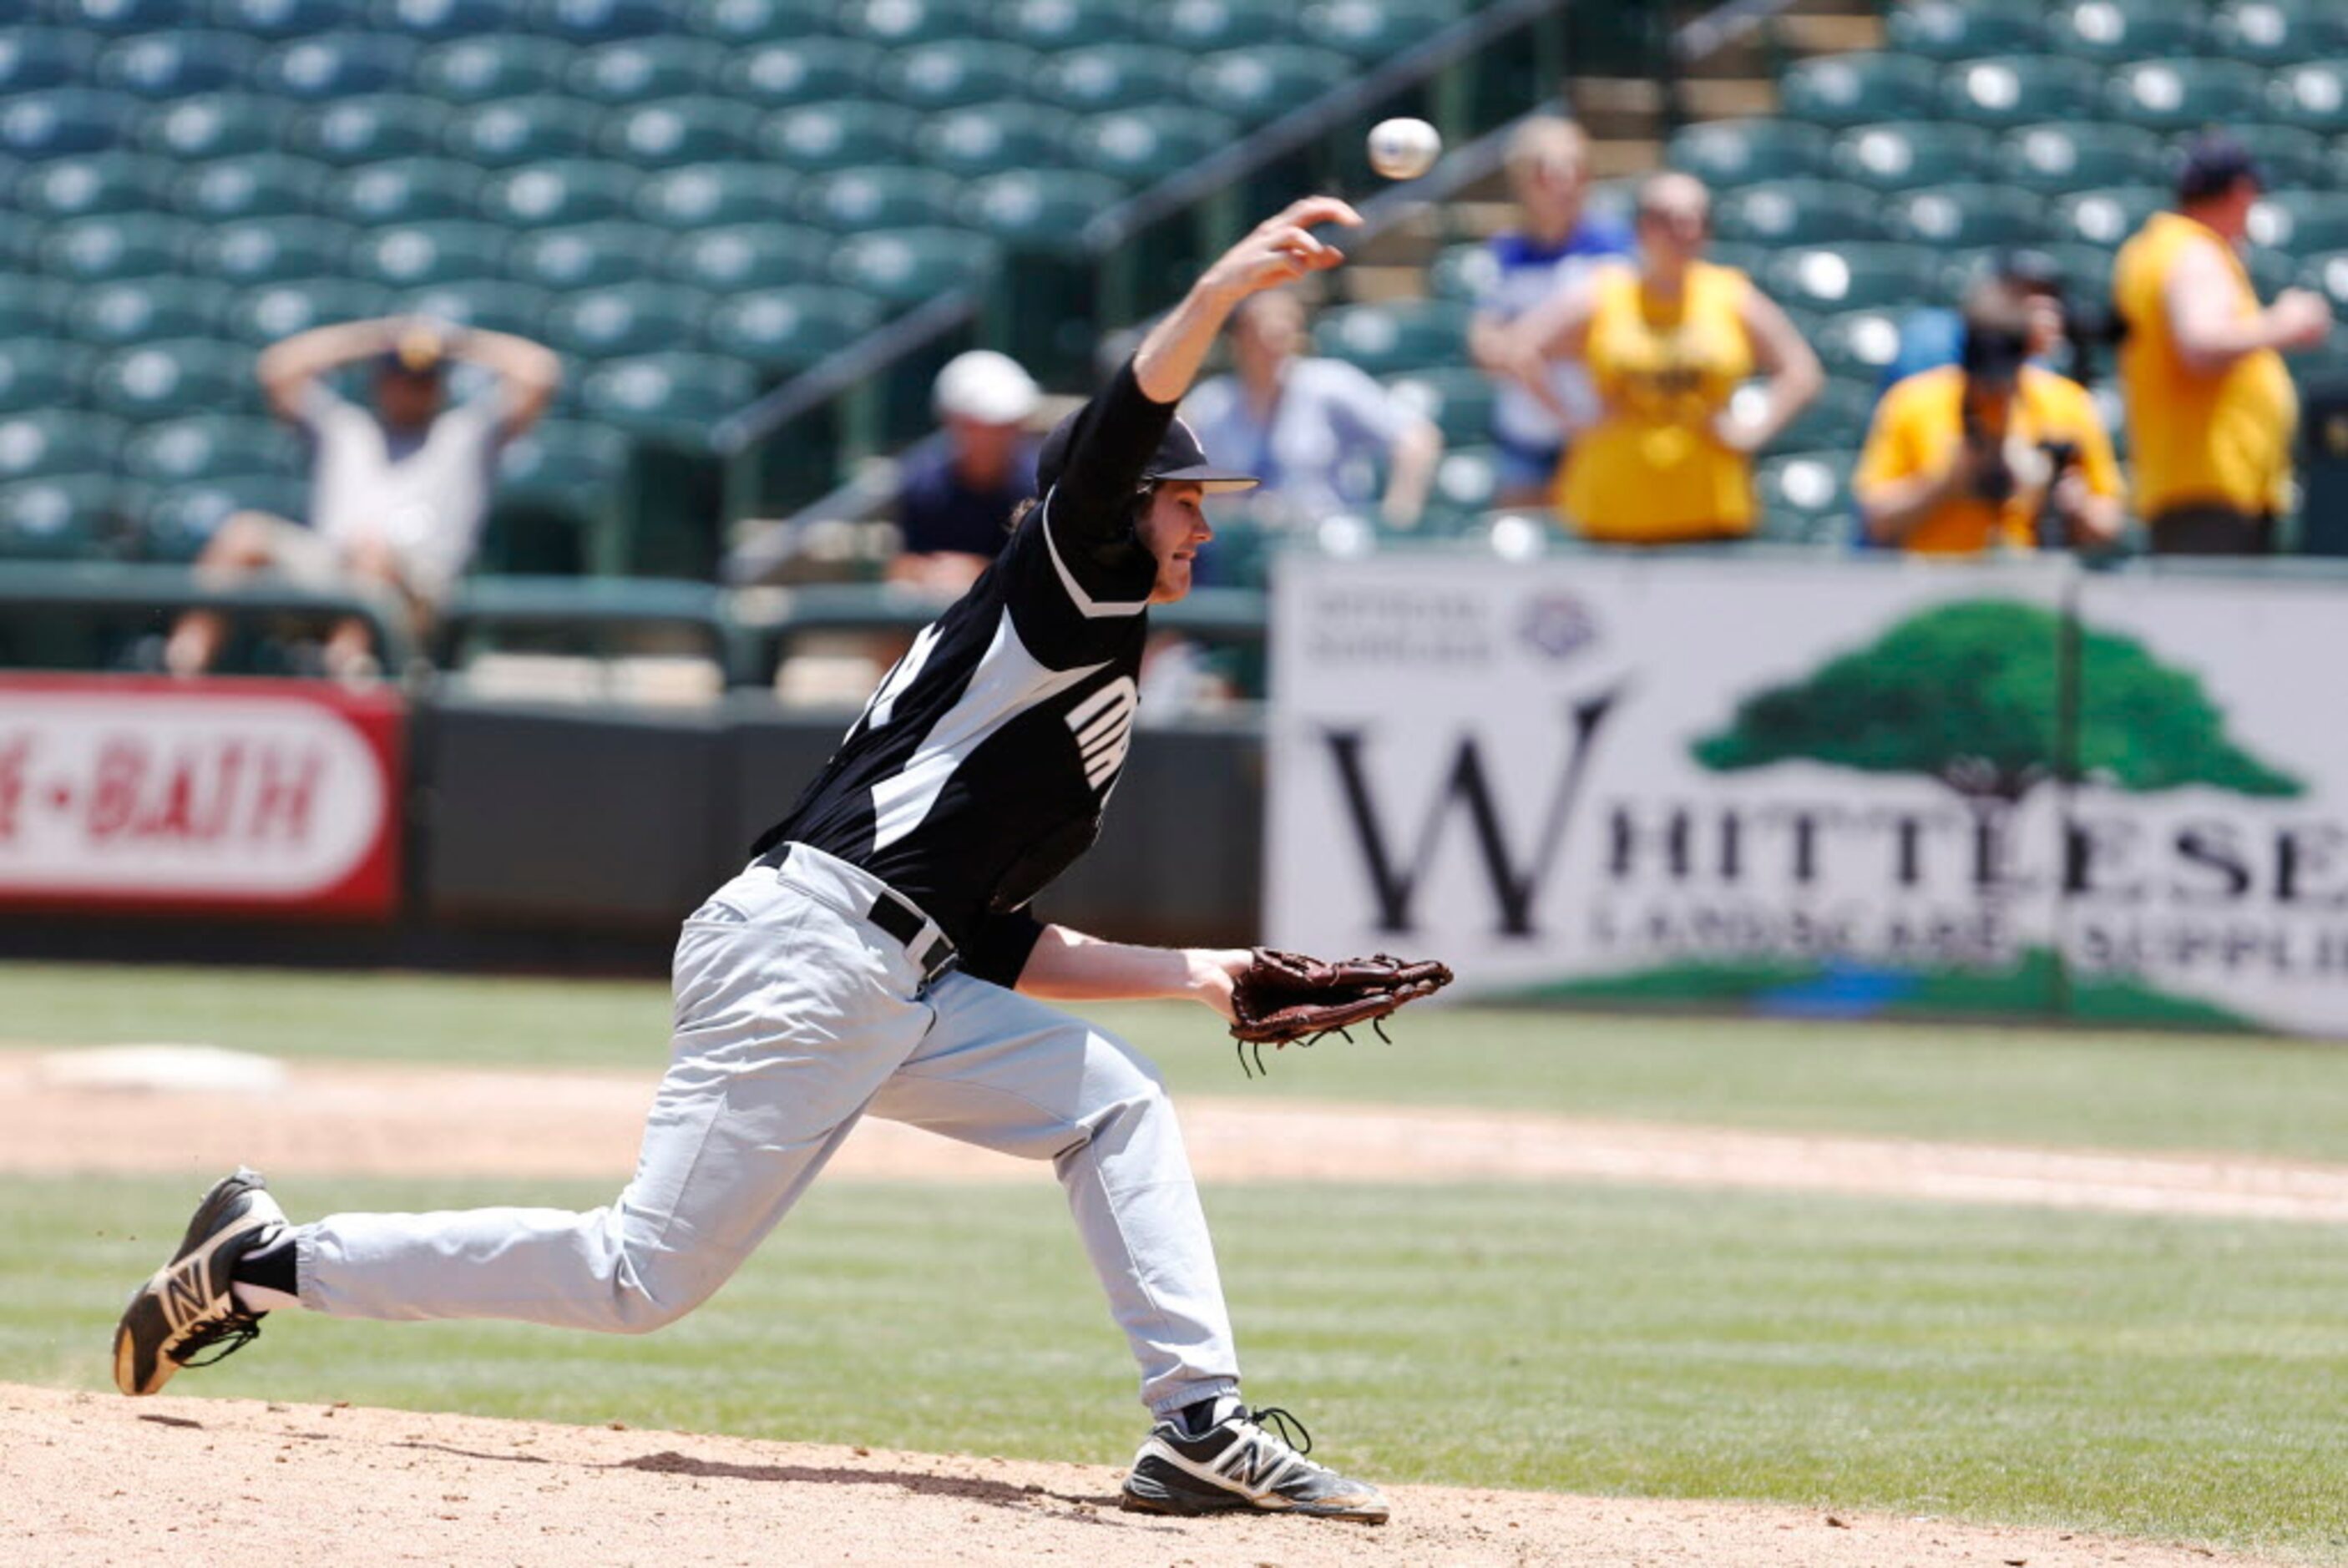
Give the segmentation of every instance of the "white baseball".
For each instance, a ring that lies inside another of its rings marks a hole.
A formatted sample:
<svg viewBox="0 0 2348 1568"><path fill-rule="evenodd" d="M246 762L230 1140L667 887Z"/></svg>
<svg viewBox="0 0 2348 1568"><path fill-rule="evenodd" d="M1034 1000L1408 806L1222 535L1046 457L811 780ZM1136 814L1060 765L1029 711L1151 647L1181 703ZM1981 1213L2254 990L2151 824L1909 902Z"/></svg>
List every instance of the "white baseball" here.
<svg viewBox="0 0 2348 1568"><path fill-rule="evenodd" d="M1429 122L1413 118L1394 118L1377 123L1367 135L1367 159L1376 173L1389 180L1402 181L1416 179L1432 168L1443 150L1440 135Z"/></svg>

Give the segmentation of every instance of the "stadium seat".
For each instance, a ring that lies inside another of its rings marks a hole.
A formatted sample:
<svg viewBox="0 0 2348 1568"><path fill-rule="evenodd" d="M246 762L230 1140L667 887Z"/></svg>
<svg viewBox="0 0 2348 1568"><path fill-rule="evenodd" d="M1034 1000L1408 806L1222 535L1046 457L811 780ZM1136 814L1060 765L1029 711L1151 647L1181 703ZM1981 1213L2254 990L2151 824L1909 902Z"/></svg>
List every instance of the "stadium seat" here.
<svg viewBox="0 0 2348 1568"><path fill-rule="evenodd" d="M14 26L0 34L0 97L50 88L67 86L88 81L98 49L98 40L84 32L51 27Z"/></svg>
<svg viewBox="0 0 2348 1568"><path fill-rule="evenodd" d="M1311 328L1315 351L1356 365L1374 376L1385 377L1458 363L1464 355L1469 310L1458 302L1437 300L1402 300L1343 305L1323 311Z"/></svg>
<svg viewBox="0 0 2348 1568"><path fill-rule="evenodd" d="M2318 291L2331 300L2336 315L2348 315L2348 249L2324 253L2310 254L2302 261L2297 280L2300 286Z"/></svg>
<svg viewBox="0 0 2348 1568"><path fill-rule="evenodd" d="M613 360L598 367L585 378L582 404L592 417L646 438L673 442L698 449L706 447L708 431L715 423L747 404L757 390L753 372L739 360L672 351Z"/></svg>
<svg viewBox="0 0 2348 1568"><path fill-rule="evenodd" d="M1428 266L1426 280L1429 294L1434 297L1475 302L1498 283L1498 263L1488 242L1469 241L1447 245Z"/></svg>
<svg viewBox="0 0 2348 1568"><path fill-rule="evenodd" d="M1045 100L1081 115L1158 103L1186 101L1189 95L1187 81L1190 62L1180 53L1156 46L1111 44L1081 47L1047 57L1037 72L1033 89Z"/></svg>
<svg viewBox="0 0 2348 1568"><path fill-rule="evenodd" d="M247 289L237 294L223 321L229 336L256 349L320 325L369 318L387 314L397 297L391 289L338 275L323 277L284 280Z"/></svg>
<svg viewBox="0 0 2348 1568"><path fill-rule="evenodd" d="M1427 522L1438 522L1445 519L1459 520L1489 511L1499 489L1499 453L1497 448L1487 445L1457 448L1446 451L1437 462L1429 490Z"/></svg>
<svg viewBox="0 0 2348 1568"><path fill-rule="evenodd" d="M1395 377L1386 383L1395 403L1437 425L1452 448L1488 442L1491 435L1491 408L1496 391L1492 378L1480 370L1464 365L1425 368Z"/></svg>
<svg viewBox="0 0 2348 1568"><path fill-rule="evenodd" d="M834 287L808 284L750 291L726 298L707 317L701 346L712 353L749 360L769 373L801 371L845 347L880 325L883 312L879 302L860 293Z"/></svg>
<svg viewBox="0 0 2348 1568"><path fill-rule="evenodd" d="M1406 49L1426 43L1459 19L1459 9L1448 0L1323 0L1304 6L1298 18L1298 36L1303 42L1335 50L1365 64L1384 61Z"/></svg>
<svg viewBox="0 0 2348 1568"><path fill-rule="evenodd" d="M572 95L600 104L624 105L661 98L698 96L709 92L727 60L726 46L710 40L686 37L652 36L613 41L583 51L572 65L565 82Z"/></svg>
<svg viewBox="0 0 2348 1568"><path fill-rule="evenodd" d="M506 101L470 105L449 116L444 105L441 111L448 156L484 168L505 169L527 163L591 155L608 117L605 110L557 95L541 94Z"/></svg>
<svg viewBox="0 0 2348 1568"><path fill-rule="evenodd" d="M185 216L209 224L243 220L306 217L323 202L335 171L309 160L266 153L215 160L190 170L172 188L170 206Z"/></svg>
<svg viewBox="0 0 2348 1568"><path fill-rule="evenodd" d="M1296 45L1267 45L1222 51L1200 60L1189 76L1190 96L1200 104L1249 124L1262 123L1334 89L1356 73L1352 61L1334 51Z"/></svg>
<svg viewBox="0 0 2348 1568"><path fill-rule="evenodd" d="M1900 311L1862 308L1824 317L1806 335L1829 376L1872 379L1879 377L1897 356L1900 345Z"/></svg>
<svg viewBox="0 0 2348 1568"><path fill-rule="evenodd" d="M66 87L17 94L0 101L0 157L27 160L105 151L125 143L141 101L128 95L79 87Z"/></svg>
<svg viewBox="0 0 2348 1568"><path fill-rule="evenodd" d="M770 162L744 160L688 165L649 177L638 189L634 202L635 215L672 233L718 225L788 220L802 183L795 172Z"/></svg>
<svg viewBox="0 0 2348 1568"><path fill-rule="evenodd" d="M2022 245L2048 238L2043 198L2004 186L1976 183L1953 183L1900 193L1887 200L1888 227L1896 237L1946 249L2004 244Z"/></svg>
<svg viewBox="0 0 2348 1568"><path fill-rule="evenodd" d="M77 291L59 280L35 275L0 273L0 341L52 333L58 319L68 307Z"/></svg>
<svg viewBox="0 0 2348 1568"><path fill-rule="evenodd" d="M2264 106L2267 76L2257 67L2232 61L2178 57L2140 61L2114 69L2108 86L2108 109L2114 120L2158 131L2184 131L2259 117Z"/></svg>
<svg viewBox="0 0 2348 1568"><path fill-rule="evenodd" d="M656 36L667 30L670 19L664 0L530 0L527 23L530 30L575 44L591 45L619 39Z"/></svg>
<svg viewBox="0 0 2348 1568"><path fill-rule="evenodd" d="M253 155L275 150L292 113L289 107L273 99L237 92L206 95L149 107L139 117L135 139L141 150L190 162Z"/></svg>
<svg viewBox="0 0 2348 1568"><path fill-rule="evenodd" d="M2082 60L2018 54L1956 63L1947 68L1940 98L1946 118L2003 129L2041 122L2100 119L2104 111L2102 71Z"/></svg>
<svg viewBox="0 0 2348 1568"><path fill-rule="evenodd" d="M1890 8L1885 23L1887 45L1897 52L1944 62L2000 54L2034 52L2044 46L2044 6L2040 0L1917 0Z"/></svg>
<svg viewBox="0 0 2348 1568"><path fill-rule="evenodd" d="M1858 506L1849 489L1854 462L1849 451L1792 452L1763 460L1755 469L1755 490L1763 512L1760 537L1785 542L1837 543L1851 539L1858 525Z"/></svg>
<svg viewBox="0 0 2348 1568"><path fill-rule="evenodd" d="M216 26L251 36L280 40L364 25L366 20L363 0L213 0L210 18Z"/></svg>
<svg viewBox="0 0 2348 1568"><path fill-rule="evenodd" d="M1025 250L1071 252L1081 246L1083 228L1090 220L1117 204L1128 193L1122 182L1091 171L1025 169L1004 171L973 182L963 196L959 220L965 226Z"/></svg>
<svg viewBox="0 0 2348 1568"><path fill-rule="evenodd" d="M1139 18L1132 9L1121 5L1085 4L1082 0L999 0L989 18L994 36L1042 51L1058 51L1097 45L1137 41L1140 35Z"/></svg>
<svg viewBox="0 0 2348 1568"><path fill-rule="evenodd" d="M379 31L403 36L422 42L438 42L500 31L510 23L512 9L507 0L376 0L368 15L371 25Z"/></svg>
<svg viewBox="0 0 2348 1568"><path fill-rule="evenodd" d="M492 278L447 280L401 296L397 307L407 313L456 324L535 338L555 296L532 285Z"/></svg>
<svg viewBox="0 0 2348 1568"><path fill-rule="evenodd" d="M135 431L123 447L122 468L131 478L152 484L177 484L250 472L300 473L304 462L300 440L283 425L268 418L206 413L155 422Z"/></svg>
<svg viewBox="0 0 2348 1568"><path fill-rule="evenodd" d="M1156 41L1192 55L1288 42L1294 32L1294 7L1282 0L1169 0L1164 4L1143 8L1144 31Z"/></svg>
<svg viewBox="0 0 2348 1568"><path fill-rule="evenodd" d="M263 89L292 99L316 102L400 88L406 82L416 56L416 45L402 38L355 32L320 34L290 41L263 55L252 76L252 82Z"/></svg>
<svg viewBox="0 0 2348 1568"><path fill-rule="evenodd" d="M1665 154L1668 166L1694 175L1716 191L1761 181L1819 176L1828 171L1832 134L1819 126L1791 119L1759 119L1711 121L1683 127L1671 137Z"/></svg>
<svg viewBox="0 0 2348 1568"><path fill-rule="evenodd" d="M1898 191L1979 179L1989 170L1993 137L1986 129L1972 125L1911 121L1855 127L1837 137L1831 154L1831 170L1841 178L1881 191Z"/></svg>
<svg viewBox="0 0 2348 1568"><path fill-rule="evenodd" d="M837 100L853 100L868 95L883 57L876 46L862 41L818 36L780 38L756 46L734 57L721 69L718 87L725 97L772 109Z"/></svg>
<svg viewBox="0 0 2348 1568"><path fill-rule="evenodd" d="M1766 293L1786 307L1818 313L1910 306L1929 299L1934 292L1935 253L1929 247L1885 242L1789 249L1772 254L1761 277Z"/></svg>
<svg viewBox="0 0 2348 1568"><path fill-rule="evenodd" d="M327 191L324 206L335 216L366 226L470 218L477 212L488 181L480 170L442 159L414 158L389 161L352 170Z"/></svg>
<svg viewBox="0 0 2348 1568"><path fill-rule="evenodd" d="M2169 206L2171 198L2167 189L2151 186L2113 187L2078 192L2055 199L2049 215L2050 237L2113 252L2127 241L2152 213Z"/></svg>
<svg viewBox="0 0 2348 1568"><path fill-rule="evenodd" d="M1873 381L1838 377L1828 379L1818 397L1804 408L1765 450L1764 456L1777 456L1796 452L1837 449L1857 449L1863 438L1877 397Z"/></svg>
<svg viewBox="0 0 2348 1568"><path fill-rule="evenodd" d="M30 479L114 470L127 429L123 422L111 417L55 408L13 414L0 418L0 482L13 483Z"/></svg>
<svg viewBox="0 0 2348 1568"><path fill-rule="evenodd" d="M1817 244L1881 238L1880 198L1860 187L1829 181L1787 180L1756 183L1726 192L1714 204L1713 229L1725 240L1767 245Z"/></svg>
<svg viewBox="0 0 2348 1568"><path fill-rule="evenodd" d="M976 284L994 272L999 259L994 245L985 238L960 230L932 227L870 231L844 240L829 258L833 281L901 306L911 306L953 289Z"/></svg>
<svg viewBox="0 0 2348 1568"><path fill-rule="evenodd" d="M2199 5L2178 5L2172 0L2070 0L2051 9L2045 30L2047 46L2054 52L2106 66L2193 53L2201 46L2205 25Z"/></svg>
<svg viewBox="0 0 2348 1568"><path fill-rule="evenodd" d="M164 277L99 284L78 291L67 322L67 332L78 341L104 347L121 347L159 338L210 335L224 315L232 291L227 284L205 279Z"/></svg>
<svg viewBox="0 0 2348 1568"><path fill-rule="evenodd" d="M115 152L57 159L31 166L15 183L15 205L20 213L48 221L145 211L163 205L176 168L169 161L139 154Z"/></svg>
<svg viewBox="0 0 2348 1568"><path fill-rule="evenodd" d="M986 30L983 0L843 0L834 15L834 26L844 36L862 39L893 51L934 41L982 36Z"/></svg>
<svg viewBox="0 0 2348 1568"><path fill-rule="evenodd" d="M2272 121L2324 135L2348 134L2348 60L2314 61L2287 68L2273 78L2269 86L2265 113Z"/></svg>
<svg viewBox="0 0 2348 1568"><path fill-rule="evenodd" d="M238 287L252 287L266 283L330 274L339 269L358 232L350 226L312 218L294 224L272 218L220 223L204 232L188 256L190 270L201 278L212 279Z"/></svg>
<svg viewBox="0 0 2348 1568"><path fill-rule="evenodd" d="M260 392L252 373L253 356L251 349L206 338L159 339L102 358L92 370L88 393L90 403L103 412L141 421L199 412L259 410Z"/></svg>
<svg viewBox="0 0 2348 1568"><path fill-rule="evenodd" d="M619 111L601 144L606 155L643 169L662 169L693 163L747 157L752 152L758 111L745 104L688 98L649 101Z"/></svg>
<svg viewBox="0 0 2348 1568"><path fill-rule="evenodd" d="M548 418L500 450L497 485L500 500L522 492L551 493L572 497L606 490L621 479L629 459L629 443L623 433L595 424Z"/></svg>
<svg viewBox="0 0 2348 1568"><path fill-rule="evenodd" d="M964 179L973 179L1012 169L1049 167L1066 160L1065 142L1075 119L1067 114L1021 98L977 104L925 117L915 139L915 151L922 165Z"/></svg>
<svg viewBox="0 0 2348 1568"><path fill-rule="evenodd" d="M448 221L395 225L373 230L352 246L347 265L354 278L401 290L418 289L447 281L497 275L510 237L509 231L496 223Z"/></svg>
<svg viewBox="0 0 2348 1568"><path fill-rule="evenodd" d="M173 272L200 231L184 220L143 213L100 216L76 220L52 226L42 238L38 253L44 272L79 284L92 284L121 278L143 277Z"/></svg>
<svg viewBox="0 0 2348 1568"><path fill-rule="evenodd" d="M282 517L299 518L307 511L307 488L302 480L281 473L263 473L217 476L158 490L143 504L137 518L137 554L147 561L186 562L194 560L222 521L237 511L256 510Z"/></svg>
<svg viewBox="0 0 2348 1568"><path fill-rule="evenodd" d="M550 160L507 170L488 181L479 210L490 221L520 228L561 227L626 217L642 177L633 170L584 159Z"/></svg>
<svg viewBox="0 0 2348 1568"><path fill-rule="evenodd" d="M844 232L880 228L898 228L952 223L963 182L940 170L883 164L839 170L814 178L802 192L798 213L804 222Z"/></svg>
<svg viewBox="0 0 2348 1568"><path fill-rule="evenodd" d="M0 560L79 560L105 555L118 525L115 510L117 486L102 474L78 474L26 480L0 487Z"/></svg>
<svg viewBox="0 0 2348 1568"><path fill-rule="evenodd" d="M528 95L559 90L574 53L571 46L549 38L492 35L458 38L431 47L419 57L413 75L413 90L453 102L469 103L500 101Z"/></svg>
<svg viewBox="0 0 2348 1568"><path fill-rule="evenodd" d="M47 7L51 19L60 26L98 35L118 36L201 26L205 21L209 0L52 0Z"/></svg>
<svg viewBox="0 0 2348 1568"><path fill-rule="evenodd" d="M1854 53L1807 58L1786 69L1779 81L1781 112L1791 118L1836 128L1893 120L1914 115L1920 106L1931 102L1939 88L1941 71L1933 63L1912 56L1876 53Z"/></svg>
<svg viewBox="0 0 2348 1568"><path fill-rule="evenodd" d="M352 98L314 107L295 116L285 139L290 151L333 165L350 166L437 153L449 117L447 104L423 98L387 93Z"/></svg>
<svg viewBox="0 0 2348 1568"><path fill-rule="evenodd" d="M2271 68L2348 54L2348 17L2327 0L2232 0L2212 14L2207 48L2210 54Z"/></svg>
<svg viewBox="0 0 2348 1568"><path fill-rule="evenodd" d="M553 291L610 285L648 276L671 242L670 232L630 222L607 222L528 232L514 239L505 259L504 274L511 280Z"/></svg>
<svg viewBox="0 0 2348 1568"><path fill-rule="evenodd" d="M166 99L240 88L250 75L262 49L251 37L232 33L197 30L143 34L121 39L107 47L96 61L95 84L148 99Z"/></svg>
<svg viewBox="0 0 2348 1568"><path fill-rule="evenodd" d="M2334 170L2348 172L2348 160L2329 150L2322 138L2295 127L2266 123L2230 124L2227 133L2244 145L2256 160L2268 184L2273 188L2323 189L2339 185Z"/></svg>
<svg viewBox="0 0 2348 1568"><path fill-rule="evenodd" d="M2261 300L2270 299L2281 289L2294 285L2298 282L2301 267L2298 258L2290 253L2257 244L2249 244L2242 250L2241 256L2256 294Z"/></svg>
<svg viewBox="0 0 2348 1568"><path fill-rule="evenodd" d="M40 324L32 333L0 339L0 412L11 415L52 411L70 407L81 398L96 356L84 347L57 341L55 321Z"/></svg>
<svg viewBox="0 0 2348 1568"><path fill-rule="evenodd" d="M1032 51L1009 43L959 39L936 41L891 52L883 59L872 84L880 95L916 110L932 112L1025 93L1041 58Z"/></svg>
<svg viewBox="0 0 2348 1568"><path fill-rule="evenodd" d="M1154 106L1090 116L1074 124L1066 148L1068 162L1113 177L1131 188L1153 184L1232 144L1241 134L1237 123L1224 117L1189 107Z"/></svg>
<svg viewBox="0 0 2348 1568"><path fill-rule="evenodd" d="M778 38L803 36L829 26L835 0L691 0L683 9L683 27L693 35L715 39L730 46L755 45Z"/></svg>
<svg viewBox="0 0 2348 1568"><path fill-rule="evenodd" d="M2261 196L2250 211L2248 224L2249 237L2253 242L2301 256L2348 249L2348 193L2277 190Z"/></svg>
<svg viewBox="0 0 2348 1568"><path fill-rule="evenodd" d="M660 268L665 277L719 295L809 282L821 278L837 241L823 231L767 222L716 226L685 234L667 245Z"/></svg>
<svg viewBox="0 0 2348 1568"><path fill-rule="evenodd" d="M897 107L871 100L843 100L803 105L778 111L763 120L757 135L758 153L810 176L835 169L893 161L905 158L911 148L916 119Z"/></svg>
<svg viewBox="0 0 2348 1568"><path fill-rule="evenodd" d="M2020 128L2007 133L2000 146L1996 159L2003 181L2047 196L2056 196L2085 187L2157 182L2167 176L2166 163L2157 146L2138 129L2094 123L2053 122Z"/></svg>
<svg viewBox="0 0 2348 1568"><path fill-rule="evenodd" d="M713 299L707 293L674 284L642 283L574 293L551 306L543 324L543 342L561 355L596 360L672 349L698 341Z"/></svg>

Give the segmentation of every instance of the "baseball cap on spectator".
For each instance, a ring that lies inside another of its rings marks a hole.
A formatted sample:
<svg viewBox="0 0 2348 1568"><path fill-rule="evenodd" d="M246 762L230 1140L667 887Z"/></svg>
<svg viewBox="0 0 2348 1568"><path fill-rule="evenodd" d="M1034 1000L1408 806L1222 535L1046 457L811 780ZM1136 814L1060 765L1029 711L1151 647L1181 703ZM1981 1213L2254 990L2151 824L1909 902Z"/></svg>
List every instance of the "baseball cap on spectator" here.
<svg viewBox="0 0 2348 1568"><path fill-rule="evenodd" d="M377 359L378 369L385 373L418 377L437 377L442 373L448 346L441 330L427 324L417 324L400 328L392 344Z"/></svg>
<svg viewBox="0 0 2348 1568"><path fill-rule="evenodd" d="M2224 193L2242 178L2250 178L2262 191L2267 184L2262 170L2246 146L2223 132L2209 132L2196 138L2187 146L2178 179L2177 194L2180 203L2199 201Z"/></svg>
<svg viewBox="0 0 2348 1568"><path fill-rule="evenodd" d="M2064 294L2066 289L2066 276L2060 262L2044 251L2027 248L2007 248L1996 253L1988 273L2024 293Z"/></svg>
<svg viewBox="0 0 2348 1568"><path fill-rule="evenodd" d="M990 425L1016 425L1033 416L1041 400L1040 389L1021 366L1006 356L991 350L974 350L961 354L942 368L933 385L933 404L938 414Z"/></svg>

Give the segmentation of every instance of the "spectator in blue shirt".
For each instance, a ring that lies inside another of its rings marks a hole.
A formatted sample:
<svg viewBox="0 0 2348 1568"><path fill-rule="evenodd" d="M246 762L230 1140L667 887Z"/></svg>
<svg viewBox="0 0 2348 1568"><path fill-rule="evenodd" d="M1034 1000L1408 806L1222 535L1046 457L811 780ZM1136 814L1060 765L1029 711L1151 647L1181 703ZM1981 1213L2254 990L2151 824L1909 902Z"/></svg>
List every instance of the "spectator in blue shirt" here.
<svg viewBox="0 0 2348 1568"><path fill-rule="evenodd" d="M944 430L942 442L908 459L901 482L897 518L902 535L901 552L888 566L889 580L955 595L966 591L1007 542L1013 508L1035 493L1037 445L1025 428L1041 402L1041 391L1021 366L1002 353L974 349L947 363L933 384L933 404Z"/></svg>

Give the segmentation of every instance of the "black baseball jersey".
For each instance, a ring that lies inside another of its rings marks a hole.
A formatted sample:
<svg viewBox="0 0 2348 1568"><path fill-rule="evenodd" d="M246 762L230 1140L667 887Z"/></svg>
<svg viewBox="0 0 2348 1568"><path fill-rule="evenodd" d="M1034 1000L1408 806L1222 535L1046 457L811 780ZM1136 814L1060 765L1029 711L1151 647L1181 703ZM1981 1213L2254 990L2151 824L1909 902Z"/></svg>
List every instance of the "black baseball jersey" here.
<svg viewBox="0 0 2348 1568"><path fill-rule="evenodd" d="M1033 897L1091 845L1128 753L1156 560L1135 534L1133 506L1146 467L1175 411L1143 396L1128 364L1076 418L1064 472L966 594L925 629L880 686L830 760L783 820L759 838L754 854L788 841L806 843L870 871L930 913L960 950L965 971L1008 985L1014 983L1042 927L1025 908Z"/></svg>

